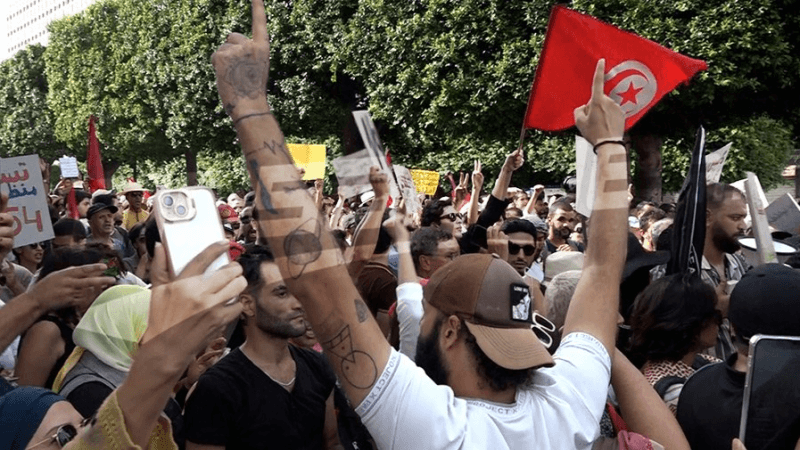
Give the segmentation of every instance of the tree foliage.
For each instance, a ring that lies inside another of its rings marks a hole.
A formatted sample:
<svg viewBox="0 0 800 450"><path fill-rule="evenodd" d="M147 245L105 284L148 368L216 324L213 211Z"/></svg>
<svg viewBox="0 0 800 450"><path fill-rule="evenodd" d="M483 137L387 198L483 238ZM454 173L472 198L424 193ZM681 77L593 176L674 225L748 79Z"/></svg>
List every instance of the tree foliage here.
<svg viewBox="0 0 800 450"><path fill-rule="evenodd" d="M56 139L53 130L54 117L46 102L48 84L44 71L45 63L43 57L44 47L38 44L29 46L19 52L12 58L0 64L0 148L3 156L23 155L37 153L44 158L51 159L61 156L63 144Z"/></svg>

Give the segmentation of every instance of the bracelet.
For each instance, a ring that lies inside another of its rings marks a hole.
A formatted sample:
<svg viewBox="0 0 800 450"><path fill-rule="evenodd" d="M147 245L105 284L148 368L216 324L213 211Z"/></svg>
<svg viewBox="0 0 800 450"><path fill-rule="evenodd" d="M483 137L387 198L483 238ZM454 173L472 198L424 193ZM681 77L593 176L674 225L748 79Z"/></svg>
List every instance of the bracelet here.
<svg viewBox="0 0 800 450"><path fill-rule="evenodd" d="M259 116L270 115L272 114L271 110L266 112L252 113L240 117L232 124L235 126L239 124L242 120L249 118Z"/></svg>
<svg viewBox="0 0 800 450"><path fill-rule="evenodd" d="M608 144L618 144L623 146L624 148L625 144L626 143L622 140L604 140L599 142L593 146L593 151L597 156L597 149L601 146Z"/></svg>

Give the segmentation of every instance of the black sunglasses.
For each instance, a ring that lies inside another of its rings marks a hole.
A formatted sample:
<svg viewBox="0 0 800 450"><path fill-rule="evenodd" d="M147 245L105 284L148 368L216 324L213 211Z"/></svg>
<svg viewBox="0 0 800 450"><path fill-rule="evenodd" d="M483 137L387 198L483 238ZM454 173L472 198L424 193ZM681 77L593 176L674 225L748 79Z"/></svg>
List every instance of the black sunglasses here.
<svg viewBox="0 0 800 450"><path fill-rule="evenodd" d="M54 442L61 448L65 447L66 445L77 437L78 433L78 429L74 426L70 424L65 424L58 428L55 434L44 440L39 442L32 446L26 448L29 450L50 442ZM87 426L91 422L92 418L88 418L81 421L80 428Z"/></svg>
<svg viewBox="0 0 800 450"><path fill-rule="evenodd" d="M533 245L528 244L523 246L508 241L509 254L514 255L518 254L521 249L526 256L532 256L537 248Z"/></svg>
<svg viewBox="0 0 800 450"><path fill-rule="evenodd" d="M451 214L443 215L439 218L442 219L448 219L453 222L454 222L458 219L462 218L464 217L460 214L454 213L449 213Z"/></svg>
<svg viewBox="0 0 800 450"><path fill-rule="evenodd" d="M44 243L40 242L37 242L37 243L28 244L28 247L33 250L37 248L45 249Z"/></svg>

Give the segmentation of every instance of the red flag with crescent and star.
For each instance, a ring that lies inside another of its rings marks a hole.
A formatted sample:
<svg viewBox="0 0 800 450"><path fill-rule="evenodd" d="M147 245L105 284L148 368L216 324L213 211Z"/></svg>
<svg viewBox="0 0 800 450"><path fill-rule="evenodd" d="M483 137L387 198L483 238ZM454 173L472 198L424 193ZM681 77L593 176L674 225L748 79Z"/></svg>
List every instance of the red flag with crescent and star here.
<svg viewBox="0 0 800 450"><path fill-rule="evenodd" d="M606 59L605 93L620 105L626 117L625 130L629 129L654 105L665 95L678 85L686 82L698 72L708 67L704 61L687 57L646 39L603 22L591 16L557 5L552 10L542 51L531 90L523 127L555 132L574 126L574 109L587 103L591 95L591 84L597 61L602 58Z"/></svg>

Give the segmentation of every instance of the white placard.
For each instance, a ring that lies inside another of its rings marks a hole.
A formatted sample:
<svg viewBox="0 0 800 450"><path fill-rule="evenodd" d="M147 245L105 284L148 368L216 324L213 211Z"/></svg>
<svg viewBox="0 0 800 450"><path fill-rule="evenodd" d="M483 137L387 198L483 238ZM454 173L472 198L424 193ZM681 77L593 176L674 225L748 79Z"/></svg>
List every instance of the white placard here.
<svg viewBox="0 0 800 450"><path fill-rule="evenodd" d="M376 128L368 111L364 110L360 110L352 112L361 137L372 161L372 165L378 166L389 178L390 196L397 200L400 196L400 191L395 181L390 167L386 160L386 155Z"/></svg>
<svg viewBox="0 0 800 450"><path fill-rule="evenodd" d="M592 145L586 140L580 136L576 136L575 148L576 152L576 175L577 173L576 202L575 209L581 214L587 217L591 216L596 193L597 155L594 153Z"/></svg>
<svg viewBox="0 0 800 450"><path fill-rule="evenodd" d="M34 243L52 239L54 236L47 203L47 193L44 188L40 170L38 154L0 159L0 188L9 195L9 200L6 212L11 214L14 219L14 248Z"/></svg>
<svg viewBox="0 0 800 450"><path fill-rule="evenodd" d="M77 159L74 157L66 157L66 156L59 159L59 164L61 172L61 177L66 178L78 178L80 175L77 163Z"/></svg>
<svg viewBox="0 0 800 450"><path fill-rule="evenodd" d="M787 193L771 203L766 209L767 218L770 224L778 230L788 232L794 234L800 234L800 207L791 194Z"/></svg>
<svg viewBox="0 0 800 450"><path fill-rule="evenodd" d="M406 211L409 216L420 211L421 207L418 200L416 188L410 172L407 168L397 165L392 165L393 169L395 173L399 188L402 193L405 203Z"/></svg>
<svg viewBox="0 0 800 450"><path fill-rule="evenodd" d="M372 163L372 159L369 154L368 150L364 149L354 153L334 159L332 162L339 185L345 198L350 198L372 189L369 181L369 173Z"/></svg>
<svg viewBox="0 0 800 450"><path fill-rule="evenodd" d="M738 189L747 196L745 185L747 179L743 179L730 184L732 186ZM769 203L763 190L759 190L758 194L762 205L767 205ZM747 214L745 218L745 222L750 226L752 225L752 217L749 207L747 210ZM761 186L757 175L754 175L755 179L758 183L759 188Z"/></svg>
<svg viewBox="0 0 800 450"><path fill-rule="evenodd" d="M770 233L767 217L765 209L767 205L766 201L762 201L762 196L765 198L762 187L755 174L751 172L746 172L747 178L745 181L745 191L752 221L753 234L756 240L757 247L758 261L761 264L773 263L777 261L773 240Z"/></svg>
<svg viewBox="0 0 800 450"><path fill-rule="evenodd" d="M719 149L706 155L706 183L718 183L720 179L722 170L728 154L733 143L729 143Z"/></svg>

